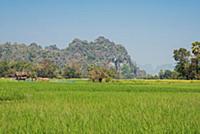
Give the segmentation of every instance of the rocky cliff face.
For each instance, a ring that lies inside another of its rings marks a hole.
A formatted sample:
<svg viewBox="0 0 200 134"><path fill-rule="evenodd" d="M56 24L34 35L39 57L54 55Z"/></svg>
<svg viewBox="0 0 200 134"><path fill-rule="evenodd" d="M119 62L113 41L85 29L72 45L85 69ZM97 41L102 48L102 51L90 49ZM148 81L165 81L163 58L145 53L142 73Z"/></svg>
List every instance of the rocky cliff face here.
<svg viewBox="0 0 200 134"><path fill-rule="evenodd" d="M52 61L61 68L62 68L67 64L79 64L81 69L82 74L86 74L88 66L93 65L111 67L116 69L116 71L120 72L123 65L126 65L132 70L131 73L136 76L138 68L132 63L131 58L128 54L127 50L121 45L115 43L103 37L100 37L95 40L91 42L85 41L79 39L75 39L70 43L69 43L68 47L64 49L60 49L55 46L57 45L54 45L43 48L35 43L33 43L28 46L24 44L19 44L15 43L13 44L7 43L0 45L0 61L6 60L11 61L11 60L16 61L25 61L30 62L37 63L44 59L48 59Z"/></svg>

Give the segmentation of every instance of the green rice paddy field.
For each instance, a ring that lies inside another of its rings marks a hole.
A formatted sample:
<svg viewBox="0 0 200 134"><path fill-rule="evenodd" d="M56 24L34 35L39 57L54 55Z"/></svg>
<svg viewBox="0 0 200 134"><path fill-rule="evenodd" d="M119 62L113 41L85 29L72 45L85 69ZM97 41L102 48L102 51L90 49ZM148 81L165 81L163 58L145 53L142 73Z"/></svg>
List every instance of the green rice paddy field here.
<svg viewBox="0 0 200 134"><path fill-rule="evenodd" d="M80 134L109 134L150 133L166 133L171 134L175 133L179 134L183 133L187 134L192 133L200 134L200 81L189 81L167 80L158 81L154 80L121 80L110 83L94 83L84 80L52 80L49 82L19 82L12 80L0 80L0 133L10 134L11 133L45 133L49 134L53 133Z"/></svg>

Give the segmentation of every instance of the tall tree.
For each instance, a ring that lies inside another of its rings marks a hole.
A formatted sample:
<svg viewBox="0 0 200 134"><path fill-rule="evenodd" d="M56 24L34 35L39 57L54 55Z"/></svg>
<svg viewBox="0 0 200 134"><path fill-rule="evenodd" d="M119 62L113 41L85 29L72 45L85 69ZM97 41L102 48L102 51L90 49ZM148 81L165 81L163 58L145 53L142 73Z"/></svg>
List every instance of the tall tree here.
<svg viewBox="0 0 200 134"><path fill-rule="evenodd" d="M41 61L37 66L36 73L37 71L37 76L40 77L46 77L51 78L56 77L56 71L58 68L52 61L45 59Z"/></svg>
<svg viewBox="0 0 200 134"><path fill-rule="evenodd" d="M159 73L159 77L160 79L164 79L164 70L161 69Z"/></svg>
<svg viewBox="0 0 200 134"><path fill-rule="evenodd" d="M103 67L92 65L88 68L89 74L88 72L88 76L94 83L97 79L97 81L102 82L104 79L107 83L108 82L112 79L110 78L114 78L116 73L115 70L111 69L110 70Z"/></svg>
<svg viewBox="0 0 200 134"><path fill-rule="evenodd" d="M160 70L159 74L159 78L162 79L173 79L173 71L169 70Z"/></svg>
<svg viewBox="0 0 200 134"><path fill-rule="evenodd" d="M195 75L196 79L200 79L200 71L199 73L200 67L200 42L196 42L198 41L192 43L192 53L194 54L194 58L192 60L193 64L192 62L192 67L195 68Z"/></svg>
<svg viewBox="0 0 200 134"><path fill-rule="evenodd" d="M9 66L8 62L4 61L1 61L0 64L0 77L4 77L8 76Z"/></svg>
<svg viewBox="0 0 200 134"><path fill-rule="evenodd" d="M125 78L129 79L133 78L133 74L131 68L126 64L124 64L121 69L121 74L122 72L123 78Z"/></svg>
<svg viewBox="0 0 200 134"><path fill-rule="evenodd" d="M187 49L183 48L181 48L177 50L174 50L174 56L173 56L175 60L177 63L176 68L175 66L175 70L179 73L179 77L183 79L189 79L189 72L190 62L190 58L191 54L190 53Z"/></svg>
<svg viewBox="0 0 200 134"><path fill-rule="evenodd" d="M77 71L77 69L69 66L66 66L63 71L63 74L64 78L80 78L80 72Z"/></svg>

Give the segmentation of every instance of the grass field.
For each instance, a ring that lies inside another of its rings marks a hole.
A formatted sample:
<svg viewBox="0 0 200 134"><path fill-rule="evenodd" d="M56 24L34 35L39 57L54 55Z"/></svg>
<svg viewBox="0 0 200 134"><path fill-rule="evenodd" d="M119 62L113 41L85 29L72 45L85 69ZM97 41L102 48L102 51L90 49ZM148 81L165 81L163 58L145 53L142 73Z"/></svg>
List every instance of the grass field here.
<svg viewBox="0 0 200 134"><path fill-rule="evenodd" d="M178 81L168 80L158 81L138 80L116 81L112 83L94 83L84 80L52 80L49 82L19 82L8 80L0 80L0 133L10 134L11 133L49 133L91 134L95 133L108 134L112 133L115 134L144 133L166 133L170 134L177 133L200 133L200 81Z"/></svg>

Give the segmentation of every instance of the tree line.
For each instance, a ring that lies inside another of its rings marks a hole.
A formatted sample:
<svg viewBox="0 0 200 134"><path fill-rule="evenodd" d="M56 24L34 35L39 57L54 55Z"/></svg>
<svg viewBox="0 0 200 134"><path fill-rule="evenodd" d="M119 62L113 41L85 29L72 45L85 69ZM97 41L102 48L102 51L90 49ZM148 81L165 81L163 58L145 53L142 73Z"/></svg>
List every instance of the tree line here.
<svg viewBox="0 0 200 134"><path fill-rule="evenodd" d="M196 41L197 42L193 42L191 47L191 51L184 48L175 49L173 53L173 57L176 62L176 65L174 70L173 71L169 70L161 70L159 73L158 77L161 79L178 79L195 80L199 80L200 78L200 42Z"/></svg>
<svg viewBox="0 0 200 134"><path fill-rule="evenodd" d="M51 61L46 59L45 59L38 63L34 63L23 61L0 61L0 77L15 77L16 72L25 72L28 74L28 78L34 79L39 77L44 78L79 78L83 77L81 73L81 68L79 64L75 63L68 64L62 69ZM116 78L117 77L117 73L114 68L110 68L110 69L103 67L92 65L88 67L88 75L87 77L91 79L91 80L95 82L96 81L101 82L104 80L106 81L104 82L109 82L112 78Z"/></svg>

